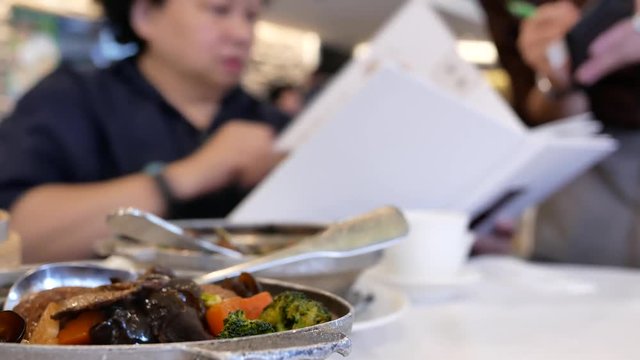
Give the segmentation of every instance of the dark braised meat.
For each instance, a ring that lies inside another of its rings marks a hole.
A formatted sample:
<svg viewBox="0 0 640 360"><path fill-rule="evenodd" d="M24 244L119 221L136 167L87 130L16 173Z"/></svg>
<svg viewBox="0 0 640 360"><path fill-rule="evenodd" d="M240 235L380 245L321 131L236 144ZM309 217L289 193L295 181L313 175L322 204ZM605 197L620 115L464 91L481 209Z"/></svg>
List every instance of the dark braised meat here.
<svg viewBox="0 0 640 360"><path fill-rule="evenodd" d="M130 297L142 289L141 285L134 283L119 283L114 285L103 286L93 289L88 289L84 292L75 296L63 300L59 302L60 307L58 311L51 316L58 320L84 311L98 309L105 307Z"/></svg>
<svg viewBox="0 0 640 360"><path fill-rule="evenodd" d="M79 287L63 287L55 289L40 291L40 292L29 295L24 299L13 310L25 319L27 326L25 337L28 340L31 336L34 329L44 311L49 304L53 302L57 302L67 298L75 296L87 291L87 288Z"/></svg>
<svg viewBox="0 0 640 360"><path fill-rule="evenodd" d="M71 317L84 311L104 308L119 301L123 301L133 297L140 292L147 290L161 289L172 281L167 275L156 273L147 273L138 280L131 282L124 282L92 288L88 288L81 293L61 301L59 310L53 316L54 319L62 319L66 317Z"/></svg>

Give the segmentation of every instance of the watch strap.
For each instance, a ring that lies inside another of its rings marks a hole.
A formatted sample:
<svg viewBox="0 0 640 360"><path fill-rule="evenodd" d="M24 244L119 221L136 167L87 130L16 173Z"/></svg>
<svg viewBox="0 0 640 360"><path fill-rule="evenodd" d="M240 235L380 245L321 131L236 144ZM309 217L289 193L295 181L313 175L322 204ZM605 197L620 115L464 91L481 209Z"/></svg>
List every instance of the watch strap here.
<svg viewBox="0 0 640 360"><path fill-rule="evenodd" d="M152 178L167 208L167 216L172 217L175 209L179 204L180 202L175 195L171 187L164 174L164 171L166 164L161 162L153 162L144 167L143 172Z"/></svg>

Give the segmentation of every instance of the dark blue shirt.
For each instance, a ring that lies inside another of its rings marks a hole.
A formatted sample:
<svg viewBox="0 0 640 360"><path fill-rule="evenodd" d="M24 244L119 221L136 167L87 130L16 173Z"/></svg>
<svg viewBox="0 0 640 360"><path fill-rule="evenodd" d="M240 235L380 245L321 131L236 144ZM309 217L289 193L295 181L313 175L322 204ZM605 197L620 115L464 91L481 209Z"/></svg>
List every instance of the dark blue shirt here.
<svg viewBox="0 0 640 360"><path fill-rule="evenodd" d="M64 66L60 67L21 99L12 115L0 124L0 208L9 208L19 196L31 188L46 183L80 184L101 181L139 172L148 164L158 161L168 163L187 156L192 153L223 125L233 119L243 119L266 123L278 131L284 127L288 119L275 109L253 98L240 88L233 89L223 100L220 109L210 128L205 131L196 129L147 82L138 69L134 59L127 59L107 69L81 73ZM173 216L182 218L209 217L224 217L242 198L248 190L231 187L179 207Z"/></svg>

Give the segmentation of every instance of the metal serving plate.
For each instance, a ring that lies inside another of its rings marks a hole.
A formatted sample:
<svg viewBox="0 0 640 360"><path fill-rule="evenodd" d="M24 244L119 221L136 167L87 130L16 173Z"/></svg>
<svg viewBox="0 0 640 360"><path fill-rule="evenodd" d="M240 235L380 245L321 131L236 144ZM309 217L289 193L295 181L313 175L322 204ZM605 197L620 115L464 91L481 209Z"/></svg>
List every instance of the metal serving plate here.
<svg viewBox="0 0 640 360"><path fill-rule="evenodd" d="M256 275L284 280L322 289L345 297L349 290L363 270L376 264L382 256L382 251L378 250L367 254L344 258L320 258L278 267L258 273ZM231 266L251 259L254 255L247 255L239 259L235 259L215 254L211 254L190 250L184 250L144 245L126 240L114 238L102 244L96 251L102 256L115 255L124 256L144 266L160 265L179 270L189 270L199 272L207 272ZM223 220L194 220L174 221L175 224L195 234L203 236L214 235L214 228L222 228L233 236L234 240L245 248L276 249L322 231L326 226L317 224L299 225L241 225L227 224Z"/></svg>
<svg viewBox="0 0 640 360"><path fill-rule="evenodd" d="M311 298L325 304L334 316L332 321L307 328L257 336L225 340L144 345L80 346L55 346L12 344L0 344L0 359L25 360L37 359L42 360L56 359L75 360L129 360L140 359L169 360L191 360L202 359L235 360L316 359L325 359L334 353L339 353L345 356L349 354L352 344L348 337L353 323L353 308L344 300L327 292L276 280L259 278L259 281L265 289L275 294L288 290L297 290L305 293Z"/></svg>

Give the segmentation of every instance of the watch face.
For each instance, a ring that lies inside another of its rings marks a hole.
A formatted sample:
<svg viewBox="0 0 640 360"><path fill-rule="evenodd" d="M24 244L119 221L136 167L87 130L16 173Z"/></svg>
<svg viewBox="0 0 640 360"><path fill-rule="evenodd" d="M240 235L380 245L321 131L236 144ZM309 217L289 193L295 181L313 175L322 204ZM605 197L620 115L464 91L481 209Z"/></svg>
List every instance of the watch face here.
<svg viewBox="0 0 640 360"><path fill-rule="evenodd" d="M144 166L143 171L145 173L149 175L154 176L162 173L166 165L164 162L158 161L153 161Z"/></svg>

